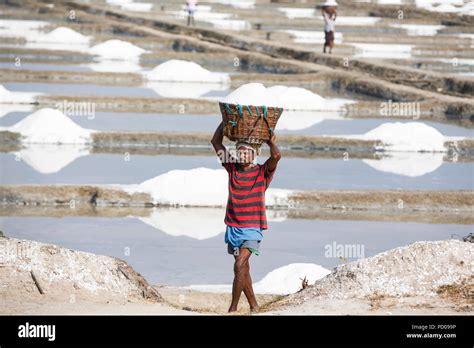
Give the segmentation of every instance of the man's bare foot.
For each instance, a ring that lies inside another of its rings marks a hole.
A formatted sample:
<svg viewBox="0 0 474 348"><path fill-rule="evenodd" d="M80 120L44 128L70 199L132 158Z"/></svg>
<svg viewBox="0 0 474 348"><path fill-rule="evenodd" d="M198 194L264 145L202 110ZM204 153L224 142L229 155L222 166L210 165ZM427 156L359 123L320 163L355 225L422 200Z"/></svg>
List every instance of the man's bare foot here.
<svg viewBox="0 0 474 348"><path fill-rule="evenodd" d="M237 308L235 308L231 306L230 308L229 306L228 313L229 313L237 311Z"/></svg>
<svg viewBox="0 0 474 348"><path fill-rule="evenodd" d="M260 308L258 305L256 306L250 307L250 311L253 313L259 312Z"/></svg>

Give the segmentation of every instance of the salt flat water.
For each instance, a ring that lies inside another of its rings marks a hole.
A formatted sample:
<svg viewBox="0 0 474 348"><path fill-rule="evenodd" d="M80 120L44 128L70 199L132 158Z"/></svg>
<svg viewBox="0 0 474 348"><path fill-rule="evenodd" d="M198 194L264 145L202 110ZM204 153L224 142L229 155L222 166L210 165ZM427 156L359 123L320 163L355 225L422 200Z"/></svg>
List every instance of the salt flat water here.
<svg viewBox="0 0 474 348"><path fill-rule="evenodd" d="M472 190L474 186L474 162L443 162L443 154L415 154L411 157L396 158L388 163L383 160L335 159L319 159L284 157L280 162L271 187L301 190L328 190L339 189L362 190L392 189L421 190ZM154 156L115 154L91 154L72 151L70 147L62 146L64 153L55 148L46 148L44 152L38 147L22 150L22 160L18 161L14 153L0 153L0 162L2 166L0 173L0 184L137 184L175 169L187 170L200 167L222 169L211 148L208 156L198 155L193 156L183 155L158 155ZM51 164L42 159L45 153L50 155L52 150L56 154ZM260 156L259 161L262 164L266 157Z"/></svg>

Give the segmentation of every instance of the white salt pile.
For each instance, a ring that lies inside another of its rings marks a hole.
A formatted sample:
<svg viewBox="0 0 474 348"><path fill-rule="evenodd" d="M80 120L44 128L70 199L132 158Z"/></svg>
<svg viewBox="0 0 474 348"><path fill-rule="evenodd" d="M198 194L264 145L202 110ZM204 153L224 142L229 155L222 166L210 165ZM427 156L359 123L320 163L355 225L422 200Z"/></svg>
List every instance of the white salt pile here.
<svg viewBox="0 0 474 348"><path fill-rule="evenodd" d="M303 111L314 110L335 111L340 109L343 105L352 102L348 100L338 99L333 100L324 98L315 93L303 88L278 85L266 88L263 84L257 83L250 83L241 86L223 99L221 101L225 103L261 106L261 105L282 107L286 110L296 110ZM297 114L291 114L291 116L297 116Z"/></svg>
<svg viewBox="0 0 474 348"><path fill-rule="evenodd" d="M394 123L385 123L370 131L362 135L349 136L349 138L355 138L369 140L381 140L384 144L384 149L394 151L419 152L445 152L444 142L447 140L439 131L432 127L420 122L408 122L406 123L396 122Z"/></svg>
<svg viewBox="0 0 474 348"><path fill-rule="evenodd" d="M276 294L285 295L296 292L302 289L302 282L305 277L309 284L313 284L320 279L331 273L329 270L322 267L320 265L307 263L293 263L274 270L269 273L261 280L254 284L254 289L257 293Z"/></svg>
<svg viewBox="0 0 474 348"><path fill-rule="evenodd" d="M115 40L109 40L102 43L96 45L90 48L89 53L100 56L101 59L112 60L138 60L141 54L145 53L147 51L140 47L125 41L119 40L113 39Z"/></svg>
<svg viewBox="0 0 474 348"><path fill-rule="evenodd" d="M39 96L43 93L21 92L15 92L7 90L4 86L0 85L0 104L29 104L35 102L37 96ZM3 106L2 109L3 112Z"/></svg>
<svg viewBox="0 0 474 348"><path fill-rule="evenodd" d="M173 59L161 64L145 75L150 80L154 81L195 82L224 83L229 83L230 79L228 74L224 73L215 73L203 68L198 64L193 62Z"/></svg>
<svg viewBox="0 0 474 348"><path fill-rule="evenodd" d="M226 206L228 195L228 173L223 169L212 169L201 167L188 170L173 170L146 181L138 185L120 185L125 191L130 193L139 192L145 192L150 194L153 199L155 204L165 204L181 206L196 206L219 207ZM281 205L288 204L288 196L294 191L282 189L273 189L269 188L266 193L266 205Z"/></svg>
<svg viewBox="0 0 474 348"><path fill-rule="evenodd" d="M270 272L263 278L259 281L253 284L254 293L267 294L271 294L286 295L295 293L302 289L302 283L305 277L309 284L313 284L318 280L331 273L330 271L316 264L304 263L294 263L276 269ZM188 288L199 291L214 292L230 292L232 289L232 285L222 284L223 285L216 284L218 285L192 285L186 288Z"/></svg>
<svg viewBox="0 0 474 348"><path fill-rule="evenodd" d="M225 103L247 105L275 107L279 106L279 102L275 95L269 92L267 88L263 84L259 83L248 83L250 84L245 84L240 87L221 100L221 102Z"/></svg>
<svg viewBox="0 0 474 348"><path fill-rule="evenodd" d="M324 98L306 89L298 87L289 87L278 85L267 88L267 92L273 94L277 99L280 107L290 110L312 110L317 109L322 107L325 101Z"/></svg>
<svg viewBox="0 0 474 348"><path fill-rule="evenodd" d="M21 141L28 143L45 143L54 144L58 143L65 144L80 144L91 142L91 135L95 130L85 129L79 126L57 109L45 108L37 111L31 114L16 124L10 127L3 127L3 129L19 133L26 138Z"/></svg>
<svg viewBox="0 0 474 348"><path fill-rule="evenodd" d="M28 41L32 41L50 43L60 43L72 45L76 44L77 45L89 45L90 38L79 33L69 28L65 27L59 27L48 33L43 35L39 35L28 38Z"/></svg>
<svg viewBox="0 0 474 348"><path fill-rule="evenodd" d="M362 161L371 167L378 171L395 174L408 177L418 177L436 171L443 163L444 153L425 153L393 152L379 160L363 159Z"/></svg>

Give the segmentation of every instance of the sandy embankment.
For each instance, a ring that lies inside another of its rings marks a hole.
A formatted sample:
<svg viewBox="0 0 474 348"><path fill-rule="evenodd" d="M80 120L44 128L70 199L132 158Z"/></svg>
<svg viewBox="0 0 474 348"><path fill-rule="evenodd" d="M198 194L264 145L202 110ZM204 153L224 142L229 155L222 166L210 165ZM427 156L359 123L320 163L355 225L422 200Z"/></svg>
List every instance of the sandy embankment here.
<svg viewBox="0 0 474 348"><path fill-rule="evenodd" d="M225 314L230 298L230 293L201 292L188 289L163 286L151 287L142 276L129 267L125 262L115 258L70 250L65 248L36 242L5 238L0 238L0 278L1 314L160 314L165 315L182 314ZM257 295L263 314L472 314L474 283L474 244L451 240L433 242L419 242L379 254L373 257L339 266L329 275L319 280L315 284L289 296L269 295ZM242 295L239 314L248 314L247 303Z"/></svg>

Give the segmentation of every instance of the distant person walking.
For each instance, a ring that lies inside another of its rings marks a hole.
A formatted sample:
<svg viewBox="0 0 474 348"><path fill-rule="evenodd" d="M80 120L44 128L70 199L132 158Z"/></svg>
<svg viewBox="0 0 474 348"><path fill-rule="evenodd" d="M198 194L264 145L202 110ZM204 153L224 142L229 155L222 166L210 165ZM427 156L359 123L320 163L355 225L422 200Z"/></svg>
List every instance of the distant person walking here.
<svg viewBox="0 0 474 348"><path fill-rule="evenodd" d="M191 26L189 25L195 26L195 22L194 15L197 9L198 2L196 1L198 0L187 0L186 7L187 13L188 11L187 26Z"/></svg>
<svg viewBox="0 0 474 348"><path fill-rule="evenodd" d="M333 0L329 0L324 3L322 7L322 14L324 21L325 25L324 29L325 35L325 41L323 51L323 53L327 53L325 52L328 46L330 55L334 46L335 30L335 23L337 15L337 6L338 6L337 2Z"/></svg>

